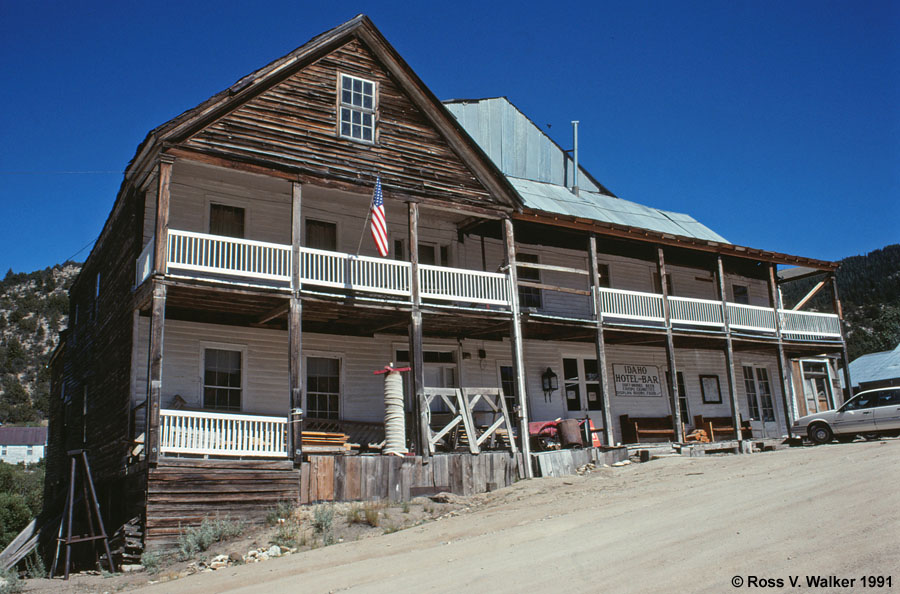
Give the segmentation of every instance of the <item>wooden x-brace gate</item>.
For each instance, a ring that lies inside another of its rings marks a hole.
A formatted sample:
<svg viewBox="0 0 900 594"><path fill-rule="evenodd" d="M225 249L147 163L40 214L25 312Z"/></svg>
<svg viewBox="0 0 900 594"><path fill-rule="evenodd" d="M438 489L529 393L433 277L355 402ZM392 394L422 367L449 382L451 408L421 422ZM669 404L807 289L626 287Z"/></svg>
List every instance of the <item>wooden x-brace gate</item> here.
<svg viewBox="0 0 900 594"><path fill-rule="evenodd" d="M427 440L426 446L430 454L435 454L435 445L443 439L453 430L459 431L460 424L466 435L469 449L472 454L478 454L483 443L490 438L496 439L498 430L505 427L508 443L512 452L517 453L516 445L512 435L512 425L501 388L425 388L424 393L420 398L420 409L423 413L423 427ZM432 427L433 414L430 406L436 399L440 399L450 411L450 420L436 431ZM473 409L480 402L484 402L489 408L486 412L492 416L491 424L481 432L474 421Z"/></svg>

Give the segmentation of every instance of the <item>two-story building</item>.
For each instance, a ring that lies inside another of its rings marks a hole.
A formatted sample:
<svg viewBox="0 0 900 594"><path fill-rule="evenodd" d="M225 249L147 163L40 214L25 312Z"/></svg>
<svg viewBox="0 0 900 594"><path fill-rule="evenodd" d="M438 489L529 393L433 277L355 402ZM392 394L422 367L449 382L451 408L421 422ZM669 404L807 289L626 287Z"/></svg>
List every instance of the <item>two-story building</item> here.
<svg viewBox="0 0 900 594"><path fill-rule="evenodd" d="M837 264L732 244L688 215L667 212L616 197L504 98L441 103L365 16L359 16L314 39L149 133L131 161L105 227L71 290L71 323L54 361L47 493L62 492L66 450L87 448L107 520L115 525L137 511L145 514L148 536L162 538L196 517L173 511L186 492L216 509L235 512L297 494L295 466L304 460L300 429L318 423L376 425L383 422L382 377L372 373L391 362L413 368L406 377L409 448L422 454L417 407L427 387L500 386L515 417L526 477L530 475L528 421L590 417L608 445L626 440L618 417L670 417L671 439L679 442L698 416L748 419L754 436L787 434L791 423L790 359L844 353L839 316L783 310L778 302L776 266L801 265L832 274ZM376 180L382 188L387 256L381 256L369 233ZM204 490L215 475L235 487L231 494ZM260 483L280 486L262 497Z"/></svg>

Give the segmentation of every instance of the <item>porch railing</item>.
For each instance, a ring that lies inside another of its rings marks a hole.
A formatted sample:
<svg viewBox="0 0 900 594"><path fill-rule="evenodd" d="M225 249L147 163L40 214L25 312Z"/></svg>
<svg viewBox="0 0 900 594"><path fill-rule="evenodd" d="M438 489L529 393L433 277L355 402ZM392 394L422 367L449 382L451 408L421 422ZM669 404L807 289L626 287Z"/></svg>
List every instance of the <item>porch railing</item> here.
<svg viewBox="0 0 900 594"><path fill-rule="evenodd" d="M159 441L161 454L174 453L253 457L287 457L286 438L287 419L283 417L264 416L162 409L160 413Z"/></svg>
<svg viewBox="0 0 900 594"><path fill-rule="evenodd" d="M304 247L300 249L300 268L301 282L321 286L374 292L393 295L410 296L410 287L411 265L407 262L362 256L356 256L348 254Z"/></svg>
<svg viewBox="0 0 900 594"><path fill-rule="evenodd" d="M606 288L600 288L601 313L604 317L608 317L657 322L665 322L662 295L625 290Z"/></svg>
<svg viewBox="0 0 900 594"><path fill-rule="evenodd" d="M291 281L291 247L278 244L177 230L168 230L168 267L190 270L226 274L259 279Z"/></svg>
<svg viewBox="0 0 900 594"><path fill-rule="evenodd" d="M135 283L135 287L139 286L148 278L152 271L153 261L153 253L155 245L155 237L151 236L150 240L144 247L136 262Z"/></svg>
<svg viewBox="0 0 900 594"><path fill-rule="evenodd" d="M774 309L764 307L741 304L729 303L727 304L729 317L729 324L731 328L742 330L760 331L776 333L776 322Z"/></svg>
<svg viewBox="0 0 900 594"><path fill-rule="evenodd" d="M429 265L419 265L420 293L422 298L487 304L510 305L509 286L509 277L505 274L459 269Z"/></svg>
<svg viewBox="0 0 900 594"><path fill-rule="evenodd" d="M722 303L718 301L692 298L686 298L669 296L671 322L677 323L708 326L724 328L724 321L722 310Z"/></svg>
<svg viewBox="0 0 900 594"><path fill-rule="evenodd" d="M807 339L822 337L837 339L841 338L840 320L836 315L813 312L806 312L790 310L778 310L781 317L782 331L786 338Z"/></svg>

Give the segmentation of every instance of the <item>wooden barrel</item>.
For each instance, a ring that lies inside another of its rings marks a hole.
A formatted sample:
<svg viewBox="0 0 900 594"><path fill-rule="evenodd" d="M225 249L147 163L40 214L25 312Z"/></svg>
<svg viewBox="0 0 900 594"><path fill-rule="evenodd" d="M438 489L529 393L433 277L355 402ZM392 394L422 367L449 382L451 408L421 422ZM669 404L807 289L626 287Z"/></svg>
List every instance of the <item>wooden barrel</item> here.
<svg viewBox="0 0 900 594"><path fill-rule="evenodd" d="M566 419L559 421L558 426L561 444L563 448L579 447L583 447L583 442L580 429L579 421L576 419Z"/></svg>

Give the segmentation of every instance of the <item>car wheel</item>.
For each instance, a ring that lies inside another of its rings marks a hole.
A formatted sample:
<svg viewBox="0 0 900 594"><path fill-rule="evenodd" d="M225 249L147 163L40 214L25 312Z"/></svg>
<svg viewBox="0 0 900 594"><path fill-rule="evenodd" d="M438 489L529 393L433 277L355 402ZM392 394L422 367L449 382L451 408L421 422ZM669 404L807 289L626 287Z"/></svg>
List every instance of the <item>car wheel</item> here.
<svg viewBox="0 0 900 594"><path fill-rule="evenodd" d="M853 442L856 438L857 437L854 433L850 435L840 435L836 436L837 441L841 443L848 443Z"/></svg>
<svg viewBox="0 0 900 594"><path fill-rule="evenodd" d="M829 426L823 423L816 423L809 428L809 432L808 434L811 441L816 444L823 444L831 442L833 438L833 433Z"/></svg>

